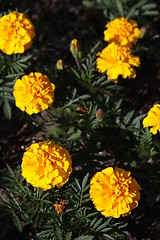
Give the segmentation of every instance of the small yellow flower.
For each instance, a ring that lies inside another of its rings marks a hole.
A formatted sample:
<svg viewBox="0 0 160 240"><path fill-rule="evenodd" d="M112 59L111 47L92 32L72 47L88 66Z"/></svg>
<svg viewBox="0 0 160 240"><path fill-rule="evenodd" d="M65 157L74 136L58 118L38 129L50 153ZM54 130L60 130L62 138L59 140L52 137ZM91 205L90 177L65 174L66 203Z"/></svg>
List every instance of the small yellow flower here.
<svg viewBox="0 0 160 240"><path fill-rule="evenodd" d="M60 203L57 202L54 204L55 210L59 215L61 212L63 216L64 212L66 206L65 201L61 199Z"/></svg>
<svg viewBox="0 0 160 240"><path fill-rule="evenodd" d="M152 127L150 130L150 131L152 134L156 134L158 130L159 132L160 130L160 104L157 104L153 106L149 111L147 115L148 116L144 118L143 121L143 125L144 129L145 127L149 127L153 126Z"/></svg>
<svg viewBox="0 0 160 240"><path fill-rule="evenodd" d="M138 40L140 32L140 30L138 29L136 21L132 20L128 21L127 17L126 19L122 17L123 18L117 18L107 24L106 25L107 30L104 31L104 40L110 43L113 42L117 43L123 46L126 46L131 48L133 44L136 44Z"/></svg>
<svg viewBox="0 0 160 240"><path fill-rule="evenodd" d="M131 54L131 50L130 48L121 46L113 42L112 43L102 50L102 52L97 54L100 57L98 57L96 62L98 71L102 73L106 72L108 79L112 79L112 81L116 83L118 80L118 76L121 75L122 75L123 78L127 78L127 77L131 78L135 78L136 77L136 73L134 68L131 66L139 67L140 65L140 60L138 56L135 56Z"/></svg>
<svg viewBox="0 0 160 240"><path fill-rule="evenodd" d="M35 37L35 29L31 21L27 18L21 13L15 11L13 12L12 12L7 15L2 16L0 19L0 49L5 53L9 55L13 54L22 53L31 46L33 38Z"/></svg>
<svg viewBox="0 0 160 240"><path fill-rule="evenodd" d="M140 193L139 191L141 188L135 179L130 176L130 172L120 168L115 168L115 171L112 167L108 167L100 172L97 172L92 178L90 184L90 197L94 204L96 209L102 213L105 217L111 217L118 218L121 216L119 215L125 216L130 214L132 209L136 208L138 206L138 202L140 198Z"/></svg>
<svg viewBox="0 0 160 240"><path fill-rule="evenodd" d="M51 83L46 75L36 72L34 73L30 73L29 75L25 75L20 79L17 80L14 86L14 90L13 94L15 99L15 103L17 107L21 109L22 111L26 111L29 115L40 112L46 109L52 104L54 100L54 96L55 86L53 83Z"/></svg>
<svg viewBox="0 0 160 240"><path fill-rule="evenodd" d="M46 142L41 142L33 144L27 148L26 147L26 151L23 156L21 168L22 168L22 175L32 186L42 188L44 191L56 187L54 186L61 187L68 181L70 174L72 171L72 162L71 157L68 151L64 148L58 145L57 145L50 141Z"/></svg>

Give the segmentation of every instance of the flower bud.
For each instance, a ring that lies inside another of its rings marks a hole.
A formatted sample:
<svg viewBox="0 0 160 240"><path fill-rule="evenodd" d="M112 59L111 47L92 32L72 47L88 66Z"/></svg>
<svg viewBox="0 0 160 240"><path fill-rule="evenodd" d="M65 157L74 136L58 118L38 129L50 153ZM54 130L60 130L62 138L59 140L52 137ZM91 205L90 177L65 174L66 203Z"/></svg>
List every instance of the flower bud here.
<svg viewBox="0 0 160 240"><path fill-rule="evenodd" d="M140 30L139 38L141 39L142 38L147 34L147 29L144 25Z"/></svg>
<svg viewBox="0 0 160 240"><path fill-rule="evenodd" d="M103 118L103 114L104 116L102 109L100 107L96 112L96 118Z"/></svg>
<svg viewBox="0 0 160 240"><path fill-rule="evenodd" d="M81 57L80 46L80 45L77 39L73 39L70 44L70 50L74 58L77 59Z"/></svg>
<svg viewBox="0 0 160 240"><path fill-rule="evenodd" d="M59 59L56 64L57 71L58 70L63 70L63 61L60 59Z"/></svg>

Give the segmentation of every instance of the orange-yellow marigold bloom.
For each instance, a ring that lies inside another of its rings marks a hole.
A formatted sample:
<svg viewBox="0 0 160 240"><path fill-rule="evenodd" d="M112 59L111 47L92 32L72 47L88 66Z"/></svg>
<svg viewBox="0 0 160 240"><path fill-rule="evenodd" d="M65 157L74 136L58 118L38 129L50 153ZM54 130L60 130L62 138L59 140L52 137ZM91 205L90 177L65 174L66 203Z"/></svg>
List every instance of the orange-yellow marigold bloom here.
<svg viewBox="0 0 160 240"><path fill-rule="evenodd" d="M105 217L110 217L119 218L121 214L123 216L130 214L132 209L136 208L138 206L138 202L140 198L140 194L139 190L141 189L139 185L135 179L130 176L130 172L120 168L115 168L115 171L112 167L108 167L100 172L97 172L92 178L90 184L90 197L94 204L96 209L102 213Z"/></svg>
<svg viewBox="0 0 160 240"><path fill-rule="evenodd" d="M9 55L13 54L22 53L31 46L33 38L35 37L35 29L31 21L31 20L24 16L24 14L15 11L13 12L12 12L7 15L2 16L0 19L0 49L5 53Z"/></svg>
<svg viewBox="0 0 160 240"><path fill-rule="evenodd" d="M137 41L139 37L140 31L137 26L137 25L136 21L132 20L128 21L127 17L126 19L122 17L121 18L117 18L107 24L106 25L107 30L104 31L104 40L110 43L113 42L117 43L123 46L132 47L132 44L136 44Z"/></svg>
<svg viewBox="0 0 160 240"><path fill-rule="evenodd" d="M149 111L147 115L148 116L144 118L143 121L143 125L144 129L145 127L149 127L153 126L152 127L150 130L150 131L152 134L156 134L158 130L159 132L160 130L160 104L157 104L153 106Z"/></svg>
<svg viewBox="0 0 160 240"><path fill-rule="evenodd" d="M136 77L136 73L134 67L132 66L139 67L140 65L140 60L138 56L135 56L131 54L131 50L130 48L121 46L113 42L112 43L102 50L102 52L97 54L100 57L98 57L96 62L98 71L102 73L106 72L108 79L112 79L115 84L118 80L118 76L121 75L122 75L123 78L127 78L127 77L131 78L135 78Z"/></svg>
<svg viewBox="0 0 160 240"><path fill-rule="evenodd" d="M68 180L71 172L72 172L72 162L71 157L68 151L64 148L58 145L57 145L50 141L46 142L41 142L33 144L30 147L26 148L26 151L23 156L21 168L22 168L22 175L32 186L42 188L43 190L47 190L52 188L56 186L58 187L62 187Z"/></svg>
<svg viewBox="0 0 160 240"><path fill-rule="evenodd" d="M28 75L24 75L22 78L17 80L14 86L14 90L13 94L15 99L15 103L17 107L19 107L22 111L26 111L29 115L40 112L46 109L53 103L54 99L54 97L55 85L49 81L48 77L46 75L36 72L35 73L31 73Z"/></svg>

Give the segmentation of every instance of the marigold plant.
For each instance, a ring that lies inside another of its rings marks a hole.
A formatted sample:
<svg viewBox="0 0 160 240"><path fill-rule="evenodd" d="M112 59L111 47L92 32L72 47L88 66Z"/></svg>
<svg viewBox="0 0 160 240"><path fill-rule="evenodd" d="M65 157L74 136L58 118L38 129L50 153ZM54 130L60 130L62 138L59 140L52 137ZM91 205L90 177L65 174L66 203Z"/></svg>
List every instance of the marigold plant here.
<svg viewBox="0 0 160 240"><path fill-rule="evenodd" d="M23 156L21 168L22 168L22 175L27 181L28 182L35 187L38 187L44 189L42 190L46 190L56 187L54 186L61 187L68 181L70 174L72 171L72 162L71 157L68 151L64 148L58 145L57 145L50 141L47 142L43 142L35 143L30 146L26 149L26 151Z"/></svg>
<svg viewBox="0 0 160 240"><path fill-rule="evenodd" d="M33 38L35 37L35 30L34 26L31 21L31 20L24 16L24 14L15 11L13 12L12 12L7 15L2 16L0 19L0 49L5 53L9 55L13 54L22 53L31 46Z"/></svg>
<svg viewBox="0 0 160 240"><path fill-rule="evenodd" d="M117 43L123 46L132 47L132 45L137 43L139 37L140 31L136 22L137 21L131 20L129 22L127 18L120 17L122 18L117 18L107 24L106 25L107 30L104 31L104 40L110 43L113 42Z"/></svg>
<svg viewBox="0 0 160 240"><path fill-rule="evenodd" d="M155 104L149 111L147 115L148 116L144 118L143 121L143 125L144 129L145 127L149 127L153 126L152 127L150 130L150 131L152 134L156 134L158 130L159 132L160 130L160 104Z"/></svg>
<svg viewBox="0 0 160 240"><path fill-rule="evenodd" d="M52 104L54 100L54 96L55 86L54 84L50 82L47 76L41 73L35 72L34 74L33 72L28 75L24 75L22 78L17 80L14 86L14 90L13 94L15 99L15 103L17 107L19 107L22 111L26 111L27 113L31 115L31 114L40 112L46 109Z"/></svg>
<svg viewBox="0 0 160 240"><path fill-rule="evenodd" d="M119 218L121 214L123 216L128 215L130 214L132 209L136 208L138 206L138 202L140 198L140 194L139 190L141 189L139 185L135 179L130 176L130 172L120 168L115 168L115 171L112 167L108 167L100 172L97 172L92 178L90 184L90 197L94 204L96 209L102 213L105 217L110 217Z"/></svg>
<svg viewBox="0 0 160 240"><path fill-rule="evenodd" d="M130 48L121 46L113 42L112 43L102 50L102 52L97 54L100 57L98 57L96 62L98 71L102 73L106 72L108 79L112 79L115 84L118 80L118 76L121 75L122 75L123 78L127 78L127 77L131 78L135 78L136 77L136 73L134 67L132 66L139 67L140 65L140 60L138 56L136 56L132 55L131 50Z"/></svg>

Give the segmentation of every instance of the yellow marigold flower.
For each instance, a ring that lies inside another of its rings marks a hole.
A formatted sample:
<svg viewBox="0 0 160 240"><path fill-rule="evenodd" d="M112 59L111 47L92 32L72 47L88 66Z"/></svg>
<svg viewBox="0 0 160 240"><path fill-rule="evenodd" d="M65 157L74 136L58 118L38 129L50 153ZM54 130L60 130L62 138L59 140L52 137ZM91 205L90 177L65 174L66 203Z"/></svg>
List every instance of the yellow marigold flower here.
<svg viewBox="0 0 160 240"><path fill-rule="evenodd" d="M143 125L144 129L146 127L150 127L152 126L152 129L151 127L150 132L153 134L156 134L158 130L159 132L160 130L160 104L157 104L153 106L149 111L146 118L143 119Z"/></svg>
<svg viewBox="0 0 160 240"><path fill-rule="evenodd" d="M102 213L105 217L110 217L119 218L121 214L125 216L130 214L132 209L136 208L138 206L138 202L140 198L140 193L139 191L141 188L135 179L130 176L130 172L120 168L115 168L115 171L112 167L108 167L100 172L97 172L92 178L90 184L90 197L94 204L96 209Z"/></svg>
<svg viewBox="0 0 160 240"><path fill-rule="evenodd" d="M135 56L131 54L131 50L130 48L121 46L113 42L112 43L102 50L102 52L97 54L100 57L98 57L96 62L98 71L102 73L106 72L108 79L112 79L112 81L116 83L118 80L118 76L121 75L122 75L123 78L127 78L127 77L131 78L135 78L136 77L136 73L134 68L133 67L133 66L138 67L140 66L140 60L138 56Z"/></svg>
<svg viewBox="0 0 160 240"><path fill-rule="evenodd" d="M48 108L48 106L52 104L54 100L54 97L55 85L49 81L48 77L45 75L37 72L33 73L33 72L28 75L24 75L22 78L17 80L14 86L14 90L13 94L15 99L15 103L17 107L21 109L22 111L26 111L29 115L40 112Z"/></svg>
<svg viewBox="0 0 160 240"><path fill-rule="evenodd" d="M2 16L0 19L0 49L5 53L9 55L13 54L22 53L31 46L33 38L35 37L35 29L31 21L31 20L26 17L21 13L15 11L13 12L12 12L7 15Z"/></svg>
<svg viewBox="0 0 160 240"><path fill-rule="evenodd" d="M138 40L140 32L140 30L138 29L136 21L132 20L128 21L127 17L126 19L122 17L123 18L117 18L107 24L106 25L107 30L104 31L104 40L110 43L113 42L117 43L123 46L132 47L132 44L136 44L136 43Z"/></svg>
<svg viewBox="0 0 160 240"><path fill-rule="evenodd" d="M72 172L72 162L71 157L68 151L64 148L58 145L57 145L50 141L46 142L43 142L35 143L30 146L26 149L26 151L23 156L21 168L22 168L22 175L32 186L42 188L43 190L47 190L52 188L56 186L61 187L68 181L70 173Z"/></svg>

